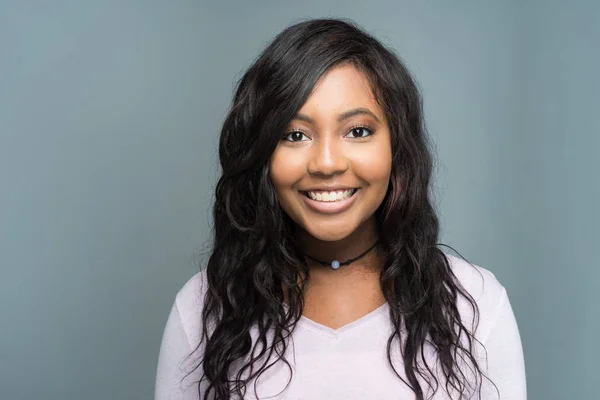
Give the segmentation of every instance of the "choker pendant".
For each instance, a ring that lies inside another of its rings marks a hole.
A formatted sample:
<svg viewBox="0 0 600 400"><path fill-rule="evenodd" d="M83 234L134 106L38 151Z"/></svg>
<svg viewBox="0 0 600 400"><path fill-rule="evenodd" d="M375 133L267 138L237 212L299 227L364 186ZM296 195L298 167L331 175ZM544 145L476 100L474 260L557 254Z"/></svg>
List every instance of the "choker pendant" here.
<svg viewBox="0 0 600 400"><path fill-rule="evenodd" d="M305 254L305 258L306 257L322 265L331 267L331 268L335 270L339 269L339 267L343 265L347 265L363 257L368 253L376 246L380 243L377 241L369 248L364 252L358 256L356 257L343 262L341 262L338 260L334 260L330 262L329 262L318 260L310 256Z"/></svg>

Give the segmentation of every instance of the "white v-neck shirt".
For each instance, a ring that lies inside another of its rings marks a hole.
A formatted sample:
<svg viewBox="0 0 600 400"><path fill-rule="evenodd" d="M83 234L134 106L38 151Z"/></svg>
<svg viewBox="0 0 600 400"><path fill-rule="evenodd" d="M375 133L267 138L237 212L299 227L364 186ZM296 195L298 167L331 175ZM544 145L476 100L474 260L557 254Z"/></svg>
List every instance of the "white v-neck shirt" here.
<svg viewBox="0 0 600 400"><path fill-rule="evenodd" d="M260 377L249 382L244 399L272 399L276 400L325 399L329 400L348 399L414 399L414 393L396 375L387 358L387 343L392 331L387 302L374 311L338 329L333 329L302 316L291 335L285 355L293 371L281 360L265 371ZM447 254L454 273L478 304L480 316L476 337L484 346L487 353L487 369L483 351L475 349L480 367L498 388L501 400L526 400L526 380L522 348L518 327L505 289L490 271L477 266L473 267L461 259ZM177 294L165 328L159 355L155 391L155 400L199 400L197 383L202 375L201 367L186 377L200 352L185 360L198 346L202 329L201 316L204 295L207 289L206 270L202 270L190 279ZM397 340L391 346L395 369L401 377L406 378ZM464 325L471 327L472 311L464 299L459 299L458 306ZM498 399L496 389L484 379L481 399ZM425 347L424 352L431 367L435 364L435 354L431 347ZM445 381L440 373L440 388L433 399L447 399L443 387ZM247 360L239 360L232 368L236 371ZM257 338L257 329L251 329L252 341ZM425 382L420 380L422 389L427 389ZM202 393L207 384L205 379L202 383ZM275 360L275 354L269 363Z"/></svg>

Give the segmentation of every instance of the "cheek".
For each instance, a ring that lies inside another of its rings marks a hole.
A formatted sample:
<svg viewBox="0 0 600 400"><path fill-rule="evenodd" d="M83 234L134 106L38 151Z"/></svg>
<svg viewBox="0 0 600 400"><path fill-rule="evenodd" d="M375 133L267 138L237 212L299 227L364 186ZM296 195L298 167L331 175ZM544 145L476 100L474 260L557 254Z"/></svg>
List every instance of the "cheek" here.
<svg viewBox="0 0 600 400"><path fill-rule="evenodd" d="M300 178L302 169L298 162L299 157L294 157L283 149L278 148L273 154L270 161L269 170L269 174L280 201L284 200L283 198Z"/></svg>
<svg viewBox="0 0 600 400"><path fill-rule="evenodd" d="M386 190L390 179L392 164L392 156L389 146L377 146L377 147L366 153L357 156L354 163L355 167L354 170L356 174L374 188Z"/></svg>
<svg viewBox="0 0 600 400"><path fill-rule="evenodd" d="M377 166L375 168L377 172L377 175L380 180L384 181L386 188L389 183L391 173L392 165L392 154L390 138L388 132L385 137L385 141L382 141L381 146L377 150L376 155L377 153L376 162Z"/></svg>
<svg viewBox="0 0 600 400"><path fill-rule="evenodd" d="M375 173L372 177L372 184L374 200L377 203L375 208L379 207L385 198L390 184L391 170L391 163L382 162L376 166Z"/></svg>
<svg viewBox="0 0 600 400"><path fill-rule="evenodd" d="M298 224L300 224L301 219L297 212L296 202L298 201L295 185L302 177L302 167L298 162L300 157L295 157L286 149L277 148L271 158L269 168L269 175L274 188L279 205L288 216Z"/></svg>

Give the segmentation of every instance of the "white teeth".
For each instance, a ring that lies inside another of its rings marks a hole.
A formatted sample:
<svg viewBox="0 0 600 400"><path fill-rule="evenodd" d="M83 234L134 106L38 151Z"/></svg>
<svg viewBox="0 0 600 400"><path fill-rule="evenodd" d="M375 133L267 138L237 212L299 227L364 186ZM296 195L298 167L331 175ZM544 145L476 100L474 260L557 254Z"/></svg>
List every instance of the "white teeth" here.
<svg viewBox="0 0 600 400"><path fill-rule="evenodd" d="M354 192L354 189L349 189L351 190L325 192L323 191L317 192L313 191L307 192L309 197L313 200L327 202L332 202L344 200L352 196Z"/></svg>

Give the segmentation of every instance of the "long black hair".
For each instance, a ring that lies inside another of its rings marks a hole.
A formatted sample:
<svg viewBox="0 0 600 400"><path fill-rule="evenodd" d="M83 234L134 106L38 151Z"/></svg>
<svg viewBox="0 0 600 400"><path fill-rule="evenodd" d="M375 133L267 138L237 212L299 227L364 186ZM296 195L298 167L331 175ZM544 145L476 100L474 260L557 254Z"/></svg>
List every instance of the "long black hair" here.
<svg viewBox="0 0 600 400"><path fill-rule="evenodd" d="M425 399L426 390L419 381L419 376L434 393L441 387L448 393L458 393L460 398L470 396L476 388L480 394L483 374L477 362L474 331L463 324L457 305L460 296L473 310L473 327L478 325L478 308L474 300L458 281L445 255L438 247L439 222L432 204L430 190L433 161L423 120L422 101L418 88L407 69L395 54L351 21L335 19L314 19L298 23L283 30L264 50L239 81L231 108L222 127L219 146L221 175L217 183L213 213L214 240L206 271L208 287L204 300L201 341L205 345L196 368L202 368L203 375L198 385L206 378L209 382L200 398L208 398L212 391L216 399L230 399L233 394L243 397L247 384L275 363L266 364L273 354L290 368L285 356L289 337L303 312L303 287L310 277L309 269L295 242L293 222L280 207L269 174L269 160L287 125L307 99L319 79L332 68L344 64L356 67L367 76L378 101L386 115L391 136L392 156L391 180L386 197L376 213L384 259L379 282L389 304L390 319L394 329L387 343L387 358L396 375L408 385L419 400ZM392 363L392 346L400 346L405 377L401 377ZM432 346L437 356L436 365L430 365L423 353L424 346ZM282 283L289 289L289 309L284 308ZM250 335L253 326L257 333L255 339ZM258 368L254 365L267 358Z"/></svg>

